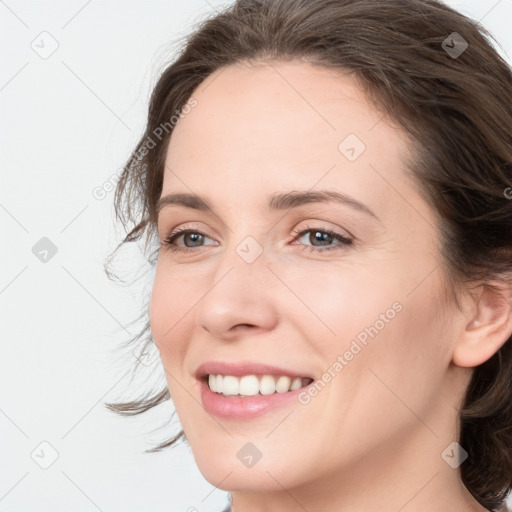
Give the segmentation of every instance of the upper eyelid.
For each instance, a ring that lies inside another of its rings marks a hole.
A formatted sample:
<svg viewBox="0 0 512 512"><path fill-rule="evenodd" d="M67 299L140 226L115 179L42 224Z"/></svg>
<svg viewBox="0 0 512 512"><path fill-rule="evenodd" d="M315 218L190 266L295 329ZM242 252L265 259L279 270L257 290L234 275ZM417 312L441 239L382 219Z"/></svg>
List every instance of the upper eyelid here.
<svg viewBox="0 0 512 512"><path fill-rule="evenodd" d="M189 223L182 223L171 229L162 228L163 238L172 236L178 233L182 234L182 232L190 231L194 231L200 232L210 238L213 238L206 233L207 230L192 224L193 225L189 225Z"/></svg>
<svg viewBox="0 0 512 512"><path fill-rule="evenodd" d="M317 218L315 218L315 213L311 212L312 216L301 214L302 220L293 220L293 226L300 224L302 222L308 223L308 227L315 228L322 227L316 224L318 223L331 225L323 228L334 230L341 230L351 237L356 238L348 228L339 226L334 222ZM156 226L157 232L161 232L169 234L180 226L187 225L182 229L197 229L201 230L203 228L198 227L194 224L204 224L204 221L198 220L185 221L180 223L176 223L176 226L170 229L165 226L175 223L172 217L169 221L159 221ZM280 220L276 225L274 222L268 232L284 220ZM208 229L216 232L216 230L210 227ZM228 228L229 232L234 232L229 227ZM191 227L187 226L192 223ZM350 220L350 216L347 218Z"/></svg>
<svg viewBox="0 0 512 512"><path fill-rule="evenodd" d="M302 232L310 229L327 230L338 232L338 234L347 238L356 239L347 229L336 226L336 227L323 226L320 224L328 222L327 221L317 220L309 220L308 223L300 228L294 228L291 230L294 234L296 236ZM158 232L163 231L163 237L169 237L184 231L197 231L211 238L213 238L205 232L206 230L193 224L189 226L189 223L182 223L171 229L164 229L166 228L157 229ZM340 229L343 233L339 233Z"/></svg>
<svg viewBox="0 0 512 512"><path fill-rule="evenodd" d="M309 221L311 222L299 228L295 228L292 230L293 240L300 239L306 232L315 230L325 232L332 232L332 235L340 241L348 241L352 244L358 240L346 230L341 228L331 228L317 224L315 223L323 221ZM194 233L198 233L205 237L218 243L216 239L208 234L202 229L195 226L190 226L185 223L185 225L180 225L172 229L162 237L162 240L166 240L173 239L173 244L181 237L191 232ZM340 229L347 234L339 233Z"/></svg>
<svg viewBox="0 0 512 512"><path fill-rule="evenodd" d="M299 229L293 229L292 231L296 237L302 233L302 232L312 230L324 231L326 230L335 232L338 236L349 239L355 240L355 237L346 229L339 227L332 227L322 226L322 221L309 221L309 223L303 226Z"/></svg>

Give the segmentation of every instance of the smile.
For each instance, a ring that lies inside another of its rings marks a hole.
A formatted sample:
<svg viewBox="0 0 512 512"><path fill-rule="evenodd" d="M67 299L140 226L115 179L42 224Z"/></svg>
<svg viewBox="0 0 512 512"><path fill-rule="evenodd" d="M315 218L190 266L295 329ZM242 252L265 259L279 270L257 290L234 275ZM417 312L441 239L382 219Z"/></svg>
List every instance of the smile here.
<svg viewBox="0 0 512 512"><path fill-rule="evenodd" d="M208 374L207 379L209 389L214 392L226 396L244 396L269 395L276 393L286 393L291 391L295 391L314 382L311 378L282 376L264 375L259 376L255 375L247 375L239 377L230 375L214 374Z"/></svg>

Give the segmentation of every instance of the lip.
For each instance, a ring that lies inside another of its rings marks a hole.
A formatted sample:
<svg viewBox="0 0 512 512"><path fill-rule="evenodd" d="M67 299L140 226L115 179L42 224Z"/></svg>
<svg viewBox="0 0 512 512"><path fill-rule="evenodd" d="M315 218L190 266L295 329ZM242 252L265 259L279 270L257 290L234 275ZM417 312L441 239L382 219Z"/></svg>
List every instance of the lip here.
<svg viewBox="0 0 512 512"><path fill-rule="evenodd" d="M195 375L199 382L202 405L209 414L222 419L241 420L251 420L275 409L284 407L297 402L297 396L316 380L305 373L301 373L284 368L252 362L239 362L235 363L219 362L208 362L199 366ZM313 382L307 386L284 393L275 393L270 395L240 396L227 396L211 391L206 380L208 374L215 374L230 375L239 377L246 375L266 375L311 378Z"/></svg>
<svg viewBox="0 0 512 512"><path fill-rule="evenodd" d="M204 379L200 381L200 388L202 405L209 414L222 419L241 420L250 420L258 417L270 411L283 407L292 403L297 404L297 398L298 394L305 390L308 386L284 393L276 393L269 395L259 395L243 397L241 396L227 396L211 391L206 381Z"/></svg>
<svg viewBox="0 0 512 512"><path fill-rule="evenodd" d="M277 408L296 403L298 394L305 390L309 386L304 386L298 389L284 393L274 393L270 395L238 396L226 396L220 393L216 393L209 388L207 381L207 375L232 375L237 378L246 375L272 375L276 377L283 375L290 377L300 377L313 379L310 385L316 380L311 375L284 368L277 366L248 361L239 361L231 363L224 361L208 361L197 368L195 375L200 384L201 399L203 406L208 413L219 418L237 420L250 420Z"/></svg>

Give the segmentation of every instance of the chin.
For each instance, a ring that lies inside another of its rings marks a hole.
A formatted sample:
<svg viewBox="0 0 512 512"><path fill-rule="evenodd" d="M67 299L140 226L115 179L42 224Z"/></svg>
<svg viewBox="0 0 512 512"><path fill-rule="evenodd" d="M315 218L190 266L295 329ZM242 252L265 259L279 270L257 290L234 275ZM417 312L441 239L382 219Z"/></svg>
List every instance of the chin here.
<svg viewBox="0 0 512 512"><path fill-rule="evenodd" d="M311 478L311 467L306 464L300 454L283 454L270 447L265 449L263 441L258 444L262 452L268 451L269 455L261 454L259 460L255 447L247 440L236 438L230 438L220 448L202 442L198 444L190 443L195 460L200 472L207 481L220 489L227 491L245 490L250 491L280 491L284 488L292 488L303 483ZM294 468L293 473L290 468ZM306 467L310 468L307 472Z"/></svg>

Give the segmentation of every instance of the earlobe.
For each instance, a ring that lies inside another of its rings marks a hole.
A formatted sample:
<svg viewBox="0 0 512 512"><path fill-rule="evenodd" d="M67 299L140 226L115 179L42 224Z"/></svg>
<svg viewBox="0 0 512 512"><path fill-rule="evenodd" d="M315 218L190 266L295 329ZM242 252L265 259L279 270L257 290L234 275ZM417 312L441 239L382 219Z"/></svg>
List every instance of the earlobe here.
<svg viewBox="0 0 512 512"><path fill-rule="evenodd" d="M502 282L493 286L483 285L475 303L470 316L466 322L454 348L453 357L454 364L463 367L476 367L488 360L512 337L512 287L505 287Z"/></svg>

